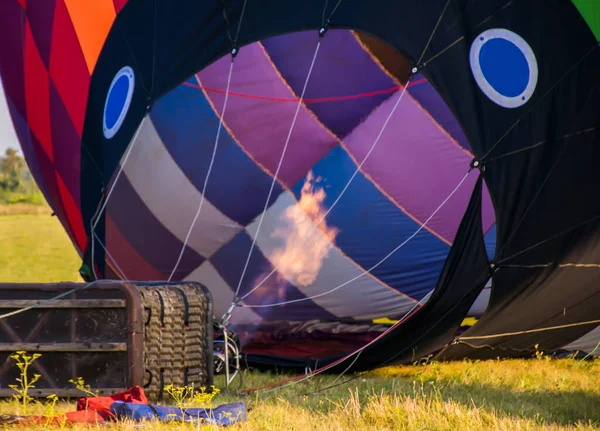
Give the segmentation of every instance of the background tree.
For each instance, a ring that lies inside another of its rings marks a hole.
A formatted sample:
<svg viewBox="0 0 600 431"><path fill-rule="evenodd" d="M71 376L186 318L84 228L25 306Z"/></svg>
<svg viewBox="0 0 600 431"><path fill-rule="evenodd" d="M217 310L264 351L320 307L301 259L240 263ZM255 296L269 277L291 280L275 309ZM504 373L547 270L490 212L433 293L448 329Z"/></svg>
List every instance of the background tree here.
<svg viewBox="0 0 600 431"><path fill-rule="evenodd" d="M20 203L25 203L37 205L44 205L46 202L37 185L23 157L19 155L18 151L12 148L8 148L4 155L0 155L0 205Z"/></svg>
<svg viewBox="0 0 600 431"><path fill-rule="evenodd" d="M0 187L7 191L14 192L24 188L25 178L27 171L27 167L24 159L18 155L17 151L12 148L8 148L5 153L4 157L0 158Z"/></svg>

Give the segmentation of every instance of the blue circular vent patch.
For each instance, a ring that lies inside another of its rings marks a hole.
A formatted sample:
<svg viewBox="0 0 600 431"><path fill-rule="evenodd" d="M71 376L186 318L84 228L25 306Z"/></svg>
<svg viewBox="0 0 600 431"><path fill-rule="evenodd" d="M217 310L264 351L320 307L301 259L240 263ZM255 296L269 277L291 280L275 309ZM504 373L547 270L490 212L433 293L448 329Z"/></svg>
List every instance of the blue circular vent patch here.
<svg viewBox="0 0 600 431"><path fill-rule="evenodd" d="M133 70L129 66L125 66L115 75L109 88L106 98L103 115L103 132L106 139L110 139L115 136L124 121L130 106L133 94L135 81Z"/></svg>
<svg viewBox="0 0 600 431"><path fill-rule="evenodd" d="M528 43L517 34L505 29L490 29L480 34L472 43L470 53L470 62L473 75L479 87L487 97L497 104L506 108L516 108L526 103L534 93L538 78L538 70L536 57Z"/></svg>

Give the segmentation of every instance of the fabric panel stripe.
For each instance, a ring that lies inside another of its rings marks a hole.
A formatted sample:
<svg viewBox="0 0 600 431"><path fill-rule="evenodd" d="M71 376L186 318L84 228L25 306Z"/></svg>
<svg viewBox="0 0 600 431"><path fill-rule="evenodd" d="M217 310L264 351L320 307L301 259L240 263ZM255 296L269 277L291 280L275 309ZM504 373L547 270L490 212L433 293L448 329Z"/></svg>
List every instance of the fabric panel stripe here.
<svg viewBox="0 0 600 431"><path fill-rule="evenodd" d="M53 83L50 81L50 110L51 134L53 142L59 144L53 146L53 162L55 167L75 201L78 210L80 207L80 158L81 140L61 99Z"/></svg>
<svg viewBox="0 0 600 431"><path fill-rule="evenodd" d="M284 192L267 212L256 243L264 256L272 262L276 262L275 256L286 251L286 240L278 235L274 237L273 232L283 232L288 239L299 243L289 244L288 258L302 263L302 272L295 274L301 276L294 279L288 274L287 281L295 285L298 290L308 297L324 293L339 286L364 272L363 268L359 267L347 257L318 229L308 238L308 233L313 232L314 221L302 213L298 213L298 217L291 225L282 217L287 211L298 205L294 196L288 192ZM367 273L355 281L335 291L313 300L314 302L339 318L350 318L361 320L385 316L394 316L402 314L412 307L416 301L399 293ZM253 239L256 235L258 221L245 228ZM307 277L312 280L309 285L306 279L302 284L297 278ZM299 228L305 235L293 235ZM331 247L321 261L320 255L329 248ZM272 281L272 277L264 283L268 285Z"/></svg>
<svg viewBox="0 0 600 431"><path fill-rule="evenodd" d="M51 45L55 4L56 0L29 0L29 7L27 13L27 19L31 28L31 31L46 69L49 69L50 65Z"/></svg>
<svg viewBox="0 0 600 431"><path fill-rule="evenodd" d="M297 107L297 103L280 103L268 100L261 100L239 97L229 97L225 123L237 141L259 165L274 175L286 141ZM286 187L291 187L309 170L312 165L337 144L336 140L314 117L306 108L302 107L299 112L278 178ZM235 61L230 91L240 93L274 97L289 97L294 95L283 81L259 42L241 49ZM199 83L207 87L225 90L231 58L227 56L198 73ZM221 115L224 98L223 94L208 92L207 94L216 110ZM318 75L314 75L314 82L318 81ZM315 63L319 65L319 57Z"/></svg>
<svg viewBox="0 0 600 431"><path fill-rule="evenodd" d="M327 225L337 227L340 231L336 238L336 243L343 253L363 268L371 268L390 252L417 231L419 225L392 202L369 180L362 173L358 173L349 187L327 218ZM405 294L418 300L424 296L434 287L450 247L426 230L422 231L373 271L373 275L389 286ZM341 147L337 147L325 158L315 165L313 172L314 178L322 178L322 185L326 193L323 203L324 208L330 208L348 182L351 175L355 172L356 164ZM304 179L292 189L296 199L300 199Z"/></svg>
<svg viewBox="0 0 600 431"><path fill-rule="evenodd" d="M433 87L430 82L425 82L415 86L409 87L408 92L421 106L466 152L473 153L468 141L458 122L444 101L439 94ZM421 75L416 75L414 80L419 80L425 78Z"/></svg>
<svg viewBox="0 0 600 431"><path fill-rule="evenodd" d="M63 101L80 137L82 134L90 82L90 75L74 29L65 6L62 0L57 0L55 15L54 28L61 31L53 31L50 65L50 74Z"/></svg>
<svg viewBox="0 0 600 431"><path fill-rule="evenodd" d="M122 174L113 190L112 195L107 205L106 212L113 220L117 228L125 236L125 240L131 244L149 264L165 277L172 271L183 244L170 232L161 223L147 207L134 189L126 176ZM193 250L188 247L185 252L175 275L176 279L182 279L205 260Z"/></svg>
<svg viewBox="0 0 600 431"><path fill-rule="evenodd" d="M45 151L51 162L53 162L53 158L50 121L49 81L49 77L35 44L31 31L30 26L26 24L25 33L25 92L26 98L28 123L33 133L41 144L41 148Z"/></svg>
<svg viewBox="0 0 600 431"><path fill-rule="evenodd" d="M105 244L110 254L124 274L119 274L120 277L125 277L132 280L149 281L163 280L164 274L158 271L151 265L139 254L137 249L128 242L120 231L111 217L107 214L106 219ZM115 266L110 257L106 254L105 259L108 266ZM94 247L102 247L98 243ZM115 271L120 271L115 267Z"/></svg>
<svg viewBox="0 0 600 431"><path fill-rule="evenodd" d="M85 58L89 73L91 74L95 66L96 62L109 31L116 16L114 5L112 0L95 0L88 2L83 2L80 0L65 0L65 4L70 16Z"/></svg>
<svg viewBox="0 0 600 431"><path fill-rule="evenodd" d="M233 298L233 293L231 288L214 267L208 259L185 278L186 280L199 282L206 286L211 292L213 299L215 317L220 317L228 310ZM251 308L237 307L232 314L231 324L259 324L262 320Z"/></svg>
<svg viewBox="0 0 600 431"><path fill-rule="evenodd" d="M371 178L384 192L421 223L428 219L461 180L470 168L471 158L457 147L440 129L433 125L430 119L411 98L406 97L401 100L393 119L388 124L377 145L363 166L363 172ZM383 125L401 94L396 94L385 102L364 122L345 139L345 147L356 161L362 161L372 146L382 129ZM428 224L428 229L451 244L468 203L477 176L473 174L462 187Z"/></svg>
<svg viewBox="0 0 600 431"><path fill-rule="evenodd" d="M327 97L344 96L391 88L395 85L394 81L379 69L371 57L359 44L352 33L346 30L330 30L322 40L319 54L313 70L314 79L309 82L306 93L306 99ZM266 50L282 77L292 89L297 97L301 94L308 70L318 39L316 32L310 31L273 37L262 42ZM389 98L391 94L385 94L361 98L357 100L335 101L320 103L307 103L307 107L314 112L321 122L340 138L345 137L377 106Z"/></svg>
<svg viewBox="0 0 600 431"><path fill-rule="evenodd" d="M183 173L169 154L157 133L151 120L146 116L141 125L137 140L131 143L132 149L124 171L133 188L161 224L183 243L197 211L201 198L201 194ZM187 245L202 256L208 257L242 230L241 226L225 216L205 198L199 215Z"/></svg>
<svg viewBox="0 0 600 431"><path fill-rule="evenodd" d="M150 116L159 135L175 162L198 190L202 190L214 146L219 120L212 108L200 90L181 85L156 102ZM215 161L206 192L206 198L226 216L241 225L246 225L262 212L273 178L261 169L238 145L224 129L221 134ZM282 187L276 183L271 202L281 193Z"/></svg>

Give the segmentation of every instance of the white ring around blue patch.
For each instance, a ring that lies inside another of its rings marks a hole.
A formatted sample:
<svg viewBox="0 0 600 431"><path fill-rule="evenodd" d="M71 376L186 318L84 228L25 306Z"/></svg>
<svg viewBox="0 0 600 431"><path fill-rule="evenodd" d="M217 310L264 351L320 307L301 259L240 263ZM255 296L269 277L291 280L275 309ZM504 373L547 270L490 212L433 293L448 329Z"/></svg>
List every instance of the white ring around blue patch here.
<svg viewBox="0 0 600 431"><path fill-rule="evenodd" d="M536 56L528 43L519 35L509 30L496 28L487 30L478 35L472 43L470 51L470 63L472 72L478 86L489 99L501 106L507 108L516 108L522 106L530 99L534 92L538 81L538 68Z"/></svg>
<svg viewBox="0 0 600 431"><path fill-rule="evenodd" d="M134 73L131 67L125 66L119 70L113 79L110 86L106 97L103 114L103 132L106 139L110 139L116 135L123 123L130 107L132 99L135 83Z"/></svg>

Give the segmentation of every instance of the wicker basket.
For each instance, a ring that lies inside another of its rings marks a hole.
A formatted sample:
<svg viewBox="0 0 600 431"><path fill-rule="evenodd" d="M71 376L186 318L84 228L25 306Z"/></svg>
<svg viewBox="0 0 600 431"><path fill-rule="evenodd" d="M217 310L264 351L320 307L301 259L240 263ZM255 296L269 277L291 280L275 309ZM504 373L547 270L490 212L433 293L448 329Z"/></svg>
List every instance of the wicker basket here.
<svg viewBox="0 0 600 431"><path fill-rule="evenodd" d="M167 398L163 387L168 385L192 387L198 389L203 387L208 389L212 383L212 355L207 351L212 349L212 304L206 290L199 284L189 283L187 284L138 286L146 316L144 327L144 368L149 380L144 385L148 398L159 400Z"/></svg>
<svg viewBox="0 0 600 431"><path fill-rule="evenodd" d="M209 388L213 382L213 316L211 295L206 288L197 283L130 283L100 282L91 286L81 283L37 284L0 284L0 315L31 305L36 307L22 313L0 320L0 397L11 397L15 392L7 387L19 377L16 365L10 357L15 351L39 352L43 355L33 363L30 372L42 375L29 396L40 397L55 394L61 397L76 397L84 394L68 381L80 377L101 395L115 393L136 385L144 387L151 401L164 400L168 395L164 392L167 385ZM72 290L71 294L49 302L39 303Z"/></svg>

